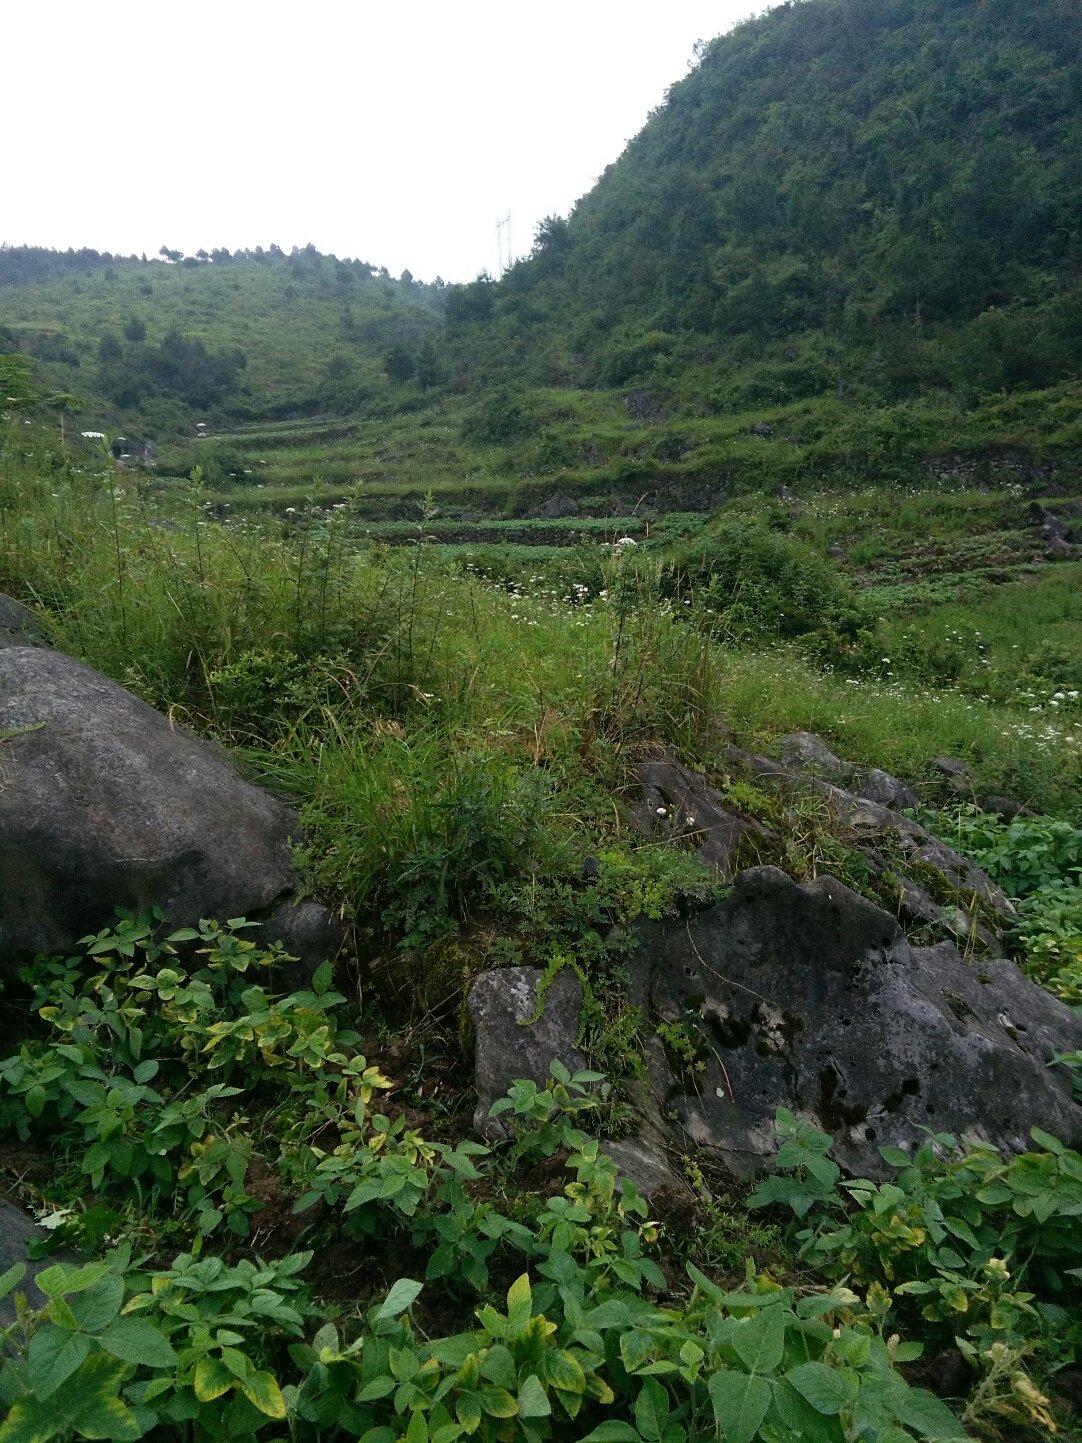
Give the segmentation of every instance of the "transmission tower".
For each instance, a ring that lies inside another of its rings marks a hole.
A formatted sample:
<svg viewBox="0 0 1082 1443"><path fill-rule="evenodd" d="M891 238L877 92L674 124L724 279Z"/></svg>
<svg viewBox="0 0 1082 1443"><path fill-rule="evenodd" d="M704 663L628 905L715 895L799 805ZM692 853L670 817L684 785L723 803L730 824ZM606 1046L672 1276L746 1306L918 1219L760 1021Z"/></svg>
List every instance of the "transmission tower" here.
<svg viewBox="0 0 1082 1443"><path fill-rule="evenodd" d="M509 211L506 216L497 220L496 225L498 260L498 269L501 276L513 263L513 256L511 238L511 216Z"/></svg>

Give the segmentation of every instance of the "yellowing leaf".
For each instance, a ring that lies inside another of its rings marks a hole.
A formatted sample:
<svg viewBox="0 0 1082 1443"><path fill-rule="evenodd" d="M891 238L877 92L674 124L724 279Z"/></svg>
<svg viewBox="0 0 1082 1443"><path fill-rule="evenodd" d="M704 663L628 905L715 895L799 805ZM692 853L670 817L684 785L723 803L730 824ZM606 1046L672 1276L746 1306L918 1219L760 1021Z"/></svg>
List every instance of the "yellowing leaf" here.
<svg viewBox="0 0 1082 1443"><path fill-rule="evenodd" d="M201 1402L210 1402L226 1393L233 1387L236 1380L222 1362L218 1358L202 1357L196 1365L193 1387L197 1400Z"/></svg>
<svg viewBox="0 0 1082 1443"><path fill-rule="evenodd" d="M263 1371L254 1371L239 1383L244 1394L253 1405L268 1417L283 1420L286 1416L286 1403L278 1384L271 1373Z"/></svg>

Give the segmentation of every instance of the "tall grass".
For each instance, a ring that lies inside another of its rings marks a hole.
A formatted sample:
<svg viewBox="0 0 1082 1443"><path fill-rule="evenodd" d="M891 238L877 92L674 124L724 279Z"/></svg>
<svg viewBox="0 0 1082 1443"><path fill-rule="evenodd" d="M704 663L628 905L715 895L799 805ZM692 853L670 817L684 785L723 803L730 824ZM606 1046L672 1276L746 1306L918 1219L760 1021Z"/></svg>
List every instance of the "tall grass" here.
<svg viewBox="0 0 1082 1443"><path fill-rule="evenodd" d="M491 748L573 776L599 767L616 788L643 747L674 746L709 768L720 723L756 746L798 726L820 731L853 759L921 780L931 754L950 752L974 765L981 785L1056 812L1078 805L1080 731L1067 708L1040 714L901 680L865 681L824 673L783 648L740 649L719 644L688 623L680 597L664 600L650 557L608 559L582 583L531 593L450 572L427 545L358 553L344 520L308 521L284 537L210 520L196 486L167 525L109 465L74 475L57 463L18 464L9 458L0 470L0 587L43 607L60 645L185 721L259 754L297 789L313 786L286 758L312 748L355 750L377 721L442 736L449 749Z"/></svg>

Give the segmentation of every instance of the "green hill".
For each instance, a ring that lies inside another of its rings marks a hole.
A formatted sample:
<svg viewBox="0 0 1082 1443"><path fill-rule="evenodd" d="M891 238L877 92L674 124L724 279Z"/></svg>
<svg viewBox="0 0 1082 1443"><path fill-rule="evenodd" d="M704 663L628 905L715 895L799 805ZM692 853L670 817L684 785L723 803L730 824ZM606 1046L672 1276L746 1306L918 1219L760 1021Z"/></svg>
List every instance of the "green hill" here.
<svg viewBox="0 0 1082 1443"><path fill-rule="evenodd" d="M963 406L992 391L1051 385L1076 375L1082 362L1082 230L1082 11L1066 0L816 0L783 5L704 46L697 68L669 90L666 102L568 218L544 221L532 255L497 285L476 284L450 292L447 312L457 355L484 370L511 354L534 380L608 386L649 381L661 400L714 414L842 392L879 404L917 395L946 393Z"/></svg>
<svg viewBox="0 0 1082 1443"><path fill-rule="evenodd" d="M216 502L257 510L352 499L369 521L410 519L430 491L446 517L536 517L556 494L591 517L711 509L728 497L786 486L799 493L847 485L1076 484L1082 435L1082 12L1069 0L810 0L782 5L704 46L697 64L569 217L543 221L532 253L500 279L427 287L314 251L211 252L162 262L0 248L0 350L33 357L38 391L72 394L84 403L78 427L155 441L159 476L186 476L198 462ZM192 435L199 420L218 436L205 444Z"/></svg>
<svg viewBox="0 0 1082 1443"><path fill-rule="evenodd" d="M274 246L233 255L223 249L182 259L146 261L87 251L60 253L21 248L0 247L0 352L20 352L35 359L41 387L69 392L84 402L86 421L160 437L191 434L198 419L219 427L245 422L328 413L342 415L385 406L394 386L387 368L397 354L412 372L414 355L438 329L442 286L419 286L406 274L399 282L361 261L342 261L309 248L287 255Z"/></svg>

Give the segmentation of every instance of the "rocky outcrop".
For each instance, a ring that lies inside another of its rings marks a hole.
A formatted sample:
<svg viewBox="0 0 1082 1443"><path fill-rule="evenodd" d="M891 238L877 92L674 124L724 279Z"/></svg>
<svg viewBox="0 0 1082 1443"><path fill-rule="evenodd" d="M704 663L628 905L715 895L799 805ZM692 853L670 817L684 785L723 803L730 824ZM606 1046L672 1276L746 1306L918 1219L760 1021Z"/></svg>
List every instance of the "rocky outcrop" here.
<svg viewBox="0 0 1082 1443"><path fill-rule="evenodd" d="M562 492L557 491L552 494L542 507L540 513L541 517L545 519L560 519L576 515L579 510L578 501Z"/></svg>
<svg viewBox="0 0 1082 1443"><path fill-rule="evenodd" d="M833 1155L849 1172L877 1177L888 1174L879 1147L918 1148L931 1130L979 1139L1007 1152L1026 1149L1035 1124L1075 1147L1082 1145L1082 1109L1073 1101L1067 1073L1047 1066L1054 1056L1082 1048L1082 1018L1026 978L1008 961L967 965L951 943L912 948L891 915L829 878L800 886L775 867L742 871L727 900L686 920L637 923L637 946L630 965L630 1000L646 1021L647 1084L635 1086L646 1114L641 1138L605 1147L644 1189L672 1186L666 1155L705 1150L739 1176L767 1169L774 1151L773 1122L779 1105L834 1136ZM585 1065L577 1044L582 988L570 970L557 973L538 1008L539 970L516 967L483 975L468 998L476 1036L477 1131L490 1139L503 1134L487 1110L518 1076L544 1083L553 1057L573 1071ZM674 1027L682 1034L678 1053L668 1052Z"/></svg>
<svg viewBox="0 0 1082 1443"><path fill-rule="evenodd" d="M0 648L0 977L37 953L71 952L79 938L112 923L115 905L135 910L159 906L172 926L191 925L201 917L244 917L273 922L262 935L269 941L279 932L311 947L303 961L315 965L334 949L330 918L289 911L298 887L290 846L299 829L294 811L239 776L225 754L179 731L163 715L98 673L58 652L24 647Z"/></svg>
<svg viewBox="0 0 1082 1443"><path fill-rule="evenodd" d="M643 763L636 775L641 793L631 813L631 824L643 835L649 837L663 836L669 840L691 843L705 864L716 869L721 876L729 876L735 868L740 843L745 836L765 840L770 834L756 822L739 815L702 776L688 770L669 755Z"/></svg>
<svg viewBox="0 0 1082 1443"><path fill-rule="evenodd" d="M910 947L891 916L828 877L800 886L774 867L742 872L728 900L681 923L643 923L632 969L632 1001L647 1015L691 1029L700 1042L703 1067L689 1087L655 1053L650 1083L663 1111L691 1145L717 1153L736 1172L755 1172L772 1151L771 1122L779 1104L834 1135L836 1159L853 1172L880 1175L884 1169L878 1150L883 1144L916 1147L929 1129L973 1135L1009 1151L1025 1148L1032 1125L1039 1125L1075 1147L1082 1143L1082 1110L1071 1099L1068 1079L1047 1066L1053 1055L1082 1047L1082 1019L1004 961L968 966L949 942L925 949Z"/></svg>
<svg viewBox="0 0 1082 1443"><path fill-rule="evenodd" d="M878 768L863 768L837 757L820 738L809 732L800 731L782 738L779 748L782 759L793 772L816 775L847 788L859 797L893 809L903 810L918 807L918 796L907 784Z"/></svg>
<svg viewBox="0 0 1082 1443"><path fill-rule="evenodd" d="M11 647L51 647L51 637L45 624L34 611L0 592L0 648Z"/></svg>
<svg viewBox="0 0 1082 1443"><path fill-rule="evenodd" d="M573 1074L588 1067L577 1043L583 999L582 985L574 972L564 968L543 988L544 972L533 967L513 967L482 974L471 986L467 1005L475 1033L475 1086L477 1102L473 1120L474 1132L493 1143L509 1135L502 1119L489 1117L489 1109L520 1078L542 1085L548 1081L552 1061L559 1061ZM644 1197L663 1191L690 1193L686 1183L670 1168L657 1127L649 1135L602 1141L602 1149L612 1158L621 1177L630 1179Z"/></svg>
<svg viewBox="0 0 1082 1443"><path fill-rule="evenodd" d="M12 1325L16 1320L15 1293L21 1293L33 1309L44 1308L48 1300L34 1282L38 1273L58 1262L73 1261L66 1255L54 1255L31 1261L26 1256L32 1243L44 1241L48 1236L46 1230L38 1226L27 1214L10 1202L0 1199L0 1276L15 1265L24 1264L25 1272L15 1289L0 1300L0 1329Z"/></svg>
<svg viewBox="0 0 1082 1443"><path fill-rule="evenodd" d="M633 420L653 424L666 420L670 412L652 395L641 388L633 388L624 395L623 403L628 414Z"/></svg>
<svg viewBox="0 0 1082 1443"><path fill-rule="evenodd" d="M468 1008L475 1035L475 1086L477 1098L473 1129L480 1135L494 1140L507 1134L499 1119L488 1118L489 1109L518 1078L532 1080L540 1085L546 1082L552 1060L559 1060L573 1073L586 1068L586 1062L576 1043L583 998L582 986L575 973L567 969L559 971L540 997L543 971L529 967L513 967L484 973L474 981L468 996Z"/></svg>
<svg viewBox="0 0 1082 1443"><path fill-rule="evenodd" d="M822 809L821 823L863 856L869 877L883 880L875 891L904 921L932 925L943 935L979 941L985 949L995 953L1001 944L994 920L1014 914L1010 900L971 860L933 837L925 828L896 809L917 800L905 783L878 769L860 768L835 756L817 736L802 731L783 739L781 762L725 743L724 755L733 775L774 792L783 810L810 793ZM636 774L640 790L629 819L639 834L695 849L702 860L726 881L750 861L772 860L781 853L779 829L747 816L702 777L667 755L643 763ZM851 790L828 778L845 778Z"/></svg>
<svg viewBox="0 0 1082 1443"><path fill-rule="evenodd" d="M913 867L937 878L952 894L967 914L982 904L988 913L1006 920L1015 911L1008 897L971 860L933 837L923 826L892 808L823 778L804 763L795 768L730 745L725 750L726 759L737 772L756 781L790 791L799 786L818 794L829 811L832 825L844 833L851 843L867 852L875 865L886 865L879 851L885 846L901 855L900 867ZM869 779L887 789L905 786L877 769L865 772L858 768L854 785L861 785Z"/></svg>

